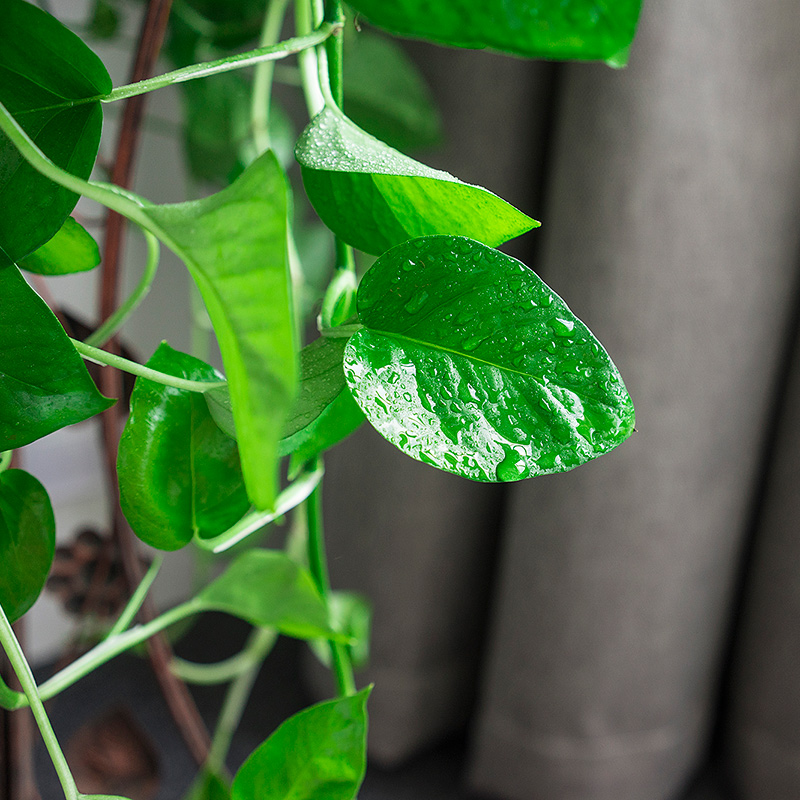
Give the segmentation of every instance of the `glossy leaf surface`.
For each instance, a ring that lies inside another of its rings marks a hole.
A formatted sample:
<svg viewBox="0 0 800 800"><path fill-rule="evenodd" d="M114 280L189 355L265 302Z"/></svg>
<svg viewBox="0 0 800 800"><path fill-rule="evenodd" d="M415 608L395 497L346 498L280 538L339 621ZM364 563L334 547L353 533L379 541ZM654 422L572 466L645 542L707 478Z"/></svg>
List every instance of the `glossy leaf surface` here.
<svg viewBox="0 0 800 800"><path fill-rule="evenodd" d="M353 800L364 777L366 765L366 702L370 691L369 687L354 695L320 703L302 711L288 719L263 743L252 754L238 771L232 786L232 800Z"/></svg>
<svg viewBox="0 0 800 800"><path fill-rule="evenodd" d="M164 550L176 550L188 544L194 535L209 537L220 534L236 522L250 507L244 487L236 442L222 432L213 420L202 395L138 378L131 397L131 412L120 441L118 460L120 499L122 509L137 536L151 546ZM186 379L214 381L220 377L211 366L162 343L146 365L152 369Z"/></svg>
<svg viewBox="0 0 800 800"><path fill-rule="evenodd" d="M16 266L0 268L0 369L0 450L15 449L66 426L82 421L108 408L114 403L100 394L84 365L57 319L24 279Z"/></svg>
<svg viewBox="0 0 800 800"><path fill-rule="evenodd" d="M363 278L358 295L359 316L365 327L350 339L345 354L345 372L351 391L371 423L383 436L413 458L477 481L511 481L548 473L566 471L616 447L631 433L634 423L633 406L618 371L590 331L532 271L513 258L466 238L441 236L415 240L396 247L381 257Z"/></svg>
<svg viewBox="0 0 800 800"><path fill-rule="evenodd" d="M55 520L48 495L41 483L29 473L16 469L11 469L0 473L0 586L0 604L11 622L20 618L32 605L42 590L53 560L55 549Z"/></svg>
<svg viewBox="0 0 800 800"><path fill-rule="evenodd" d="M200 592L192 602L201 610L222 611L244 619L254 625L275 628L287 635L303 639L333 636L338 639L346 639L332 630L329 624L327 607L309 572L281 552L255 549L247 552L235 560L223 574Z"/></svg>
<svg viewBox="0 0 800 800"><path fill-rule="evenodd" d="M435 234L459 234L495 246L538 226L537 222L485 189L462 183L448 173L432 169L394 150L363 131L338 113L325 108L310 124L300 137L295 152L302 169L303 182L310 201L322 220L333 232L358 249L377 255L406 239Z"/></svg>
<svg viewBox="0 0 800 800"><path fill-rule="evenodd" d="M611 3L592 0L442 0L352 0L350 5L375 24L395 33L422 38L449 45L477 48L488 47L529 57L591 60L610 59L631 43L643 0L617 0Z"/></svg>
<svg viewBox="0 0 800 800"><path fill-rule="evenodd" d="M18 266L27 271L43 275L65 275L90 270L99 265L101 258L98 245L89 233L71 217L67 217L61 228L54 237L18 263Z"/></svg>
<svg viewBox="0 0 800 800"><path fill-rule="evenodd" d="M91 172L98 150L102 121L99 97L111 91L111 81L102 63L76 36L49 14L23 0L4 0L0 30L0 100L32 139L57 165L82 178L87 178ZM40 175L22 158L6 136L0 132L0 266L15 262L37 249L55 235L77 202L77 196Z"/></svg>
<svg viewBox="0 0 800 800"><path fill-rule="evenodd" d="M254 162L229 188L202 200L174 205L148 206L144 211L166 232L165 242L183 258L202 295L217 336L228 382L246 487L251 501L258 509L269 509L276 499L278 443L295 390L296 369L287 249L286 182L273 153L267 152Z"/></svg>

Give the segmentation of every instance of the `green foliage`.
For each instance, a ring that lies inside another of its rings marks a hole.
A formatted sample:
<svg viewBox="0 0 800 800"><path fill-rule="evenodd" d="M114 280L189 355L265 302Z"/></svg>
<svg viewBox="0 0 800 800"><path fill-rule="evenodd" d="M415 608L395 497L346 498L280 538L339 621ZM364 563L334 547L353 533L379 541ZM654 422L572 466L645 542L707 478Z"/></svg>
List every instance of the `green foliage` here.
<svg viewBox="0 0 800 800"><path fill-rule="evenodd" d="M26 271L43 275L65 275L90 270L99 265L101 258L98 245L87 231L71 217L67 217L59 231L47 242L32 253L19 261L18 266Z"/></svg>
<svg viewBox="0 0 800 800"><path fill-rule="evenodd" d="M372 609L368 599L354 592L334 592L329 593L328 600L329 611L332 626L349 637L348 652L354 668L359 669L365 667L369 660L372 617ZM331 653L327 640L314 640L308 643L321 663L330 668L332 664Z"/></svg>
<svg viewBox="0 0 800 800"><path fill-rule="evenodd" d="M631 44L643 0L616 0L612 3L584 0L458 0L350 0L350 5L373 23L395 33L427 39L444 44L475 48L488 47L528 57L591 60L611 59Z"/></svg>
<svg viewBox="0 0 800 800"><path fill-rule="evenodd" d="M367 688L355 695L320 703L295 715L286 721L248 758L235 777L231 792L232 800L354 800L365 773L366 703L371 688Z"/></svg>
<svg viewBox="0 0 800 800"><path fill-rule="evenodd" d="M0 565L0 604L11 622L21 617L33 604L44 586L55 552L55 519L47 492L38 480L28 473L17 469L0 472Z"/></svg>
<svg viewBox="0 0 800 800"><path fill-rule="evenodd" d="M81 359L75 351L59 322L14 266L0 268L0 295L2 302L0 309L0 416L0 451L21 447L59 429L86 419L108 408L113 403L98 392Z"/></svg>
<svg viewBox="0 0 800 800"><path fill-rule="evenodd" d="M537 226L537 222L485 189L462 183L448 173L432 169L394 150L361 130L339 112L326 108L308 125L298 141L296 155L301 166L304 186L314 208L328 227L350 245L377 256L387 249L410 238L436 234L453 234L469 236L492 246L496 246Z"/></svg>
<svg viewBox="0 0 800 800"><path fill-rule="evenodd" d="M221 431L212 418L205 400L201 395L138 378L131 399L131 413L120 441L118 467L121 507L138 538L161 550L176 550L188 544L194 536L209 538L221 533L231 526L247 511L249 504L244 488L236 443ZM146 366L165 373L188 379L212 381L220 377L213 368L199 360L177 351L162 343Z"/></svg>
<svg viewBox="0 0 800 800"><path fill-rule="evenodd" d="M363 279L358 292L359 318L365 327L351 338L345 354L345 370L350 388L374 428L408 455L440 468L478 481L507 481L568 470L617 446L633 431L633 407L618 372L599 343L569 309L531 270L512 258L467 238L445 236L414 239L383 254Z"/></svg>
<svg viewBox="0 0 800 800"><path fill-rule="evenodd" d="M184 800L230 800L230 792L224 780L216 774L206 769L200 773L189 791L184 798Z"/></svg>
<svg viewBox="0 0 800 800"><path fill-rule="evenodd" d="M90 174L97 154L102 123L99 98L111 90L111 81L101 61L72 33L48 14L23 0L4 0L0 30L0 100L39 147L56 164L83 178ZM0 131L0 268L17 261L38 248L56 234L77 202L77 195L52 183L27 163L5 135Z"/></svg>

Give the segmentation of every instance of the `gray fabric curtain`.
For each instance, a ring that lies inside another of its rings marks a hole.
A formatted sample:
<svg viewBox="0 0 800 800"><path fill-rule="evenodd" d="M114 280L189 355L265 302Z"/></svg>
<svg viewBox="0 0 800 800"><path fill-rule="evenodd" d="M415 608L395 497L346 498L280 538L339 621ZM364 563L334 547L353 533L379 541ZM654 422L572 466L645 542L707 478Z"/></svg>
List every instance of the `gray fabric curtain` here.
<svg viewBox="0 0 800 800"><path fill-rule="evenodd" d="M745 541L795 316L800 195L800 11L796 0L647 0L629 69L618 73L599 65L542 66L493 55L413 46L446 110L451 144L437 162L463 179L480 183L541 218L544 227L509 249L536 269L598 336L619 367L637 407L637 433L614 453L571 472L504 488L473 485L404 459L369 430L352 439L329 457L326 508L334 584L367 592L376 604L373 661L365 677L377 681L371 712L371 748L376 759L395 764L469 720L473 749L467 781L475 791L513 800L656 800L676 797L703 756L713 724ZM741 625L737 626L727 732L737 789L745 800L800 798L800 542L797 493L800 384L793 382L787 395Z"/></svg>

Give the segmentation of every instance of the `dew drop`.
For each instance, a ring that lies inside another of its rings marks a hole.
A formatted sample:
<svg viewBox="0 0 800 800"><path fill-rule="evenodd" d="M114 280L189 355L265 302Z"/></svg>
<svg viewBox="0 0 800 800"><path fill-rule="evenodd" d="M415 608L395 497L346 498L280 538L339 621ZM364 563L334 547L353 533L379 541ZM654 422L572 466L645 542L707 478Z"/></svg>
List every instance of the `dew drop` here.
<svg viewBox="0 0 800 800"><path fill-rule="evenodd" d="M515 450L510 448L502 460L496 465L495 472L498 481L504 482L517 480L521 478L525 470L526 464L524 456Z"/></svg>
<svg viewBox="0 0 800 800"><path fill-rule="evenodd" d="M423 289L415 293L404 306L406 312L410 314L416 314L424 307L429 297L429 295L427 291Z"/></svg>

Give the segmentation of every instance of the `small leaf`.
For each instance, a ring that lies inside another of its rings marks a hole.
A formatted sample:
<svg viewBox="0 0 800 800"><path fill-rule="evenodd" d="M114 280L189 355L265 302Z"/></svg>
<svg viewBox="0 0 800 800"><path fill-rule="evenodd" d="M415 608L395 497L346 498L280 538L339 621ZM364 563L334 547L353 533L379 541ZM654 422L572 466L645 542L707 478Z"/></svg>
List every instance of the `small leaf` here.
<svg viewBox="0 0 800 800"><path fill-rule="evenodd" d="M108 39L113 38L118 31L120 23L120 16L115 4L107 0L95 0L90 21L88 27L88 32L93 36L100 39Z"/></svg>
<svg viewBox="0 0 800 800"><path fill-rule="evenodd" d="M304 639L324 637L346 642L347 638L332 629L328 621L327 607L309 572L281 552L259 549L248 551L234 561L225 573L200 592L192 602L201 610L222 611L244 619L255 626L272 627L289 636Z"/></svg>
<svg viewBox="0 0 800 800"><path fill-rule="evenodd" d="M247 511L249 504L244 488L236 443L222 432L215 423L203 396L138 378L131 399L131 413L120 441L118 460L121 507L136 535L144 542L161 550L176 550L188 544L194 536L211 537L223 532L232 525ZM172 349L164 341L146 364L151 368L178 377L194 380L219 380L219 375L212 367L193 357Z"/></svg>
<svg viewBox="0 0 800 800"><path fill-rule="evenodd" d="M0 340L4 344L0 350L0 451L18 448L66 426L82 421L110 407L114 401L103 397L97 390L83 362L55 317L14 266L0 268Z"/></svg>
<svg viewBox="0 0 800 800"><path fill-rule="evenodd" d="M600 60L609 58L632 41L643 0L618 0L608 3L600 3L595 0L446 0L351 0L350 5L376 25L398 34L422 38L443 44L476 48L488 47L529 57L556 59Z"/></svg>
<svg viewBox="0 0 800 800"><path fill-rule="evenodd" d="M55 519L48 495L41 483L28 473L15 468L0 473L0 587L0 604L11 622L20 618L34 603L44 586L55 553Z"/></svg>
<svg viewBox="0 0 800 800"><path fill-rule="evenodd" d="M350 339L345 354L345 375L354 396L374 428L408 455L447 471L480 481L509 481L571 469L616 447L632 432L635 418L632 403L616 367L588 329L532 271L511 257L464 237L426 237L400 245L379 258L361 282L357 302L363 328Z"/></svg>
<svg viewBox="0 0 800 800"><path fill-rule="evenodd" d="M441 121L429 89L414 63L394 41L367 30L357 33L354 26L345 26L344 50L344 111L359 127L393 147L403 150L435 146L442 140Z"/></svg>
<svg viewBox="0 0 800 800"><path fill-rule="evenodd" d="M331 592L328 596L329 614L333 627L352 638L348 650L352 664L357 670L368 664L369 656L372 609L368 600L362 596L352 592ZM309 646L324 666L331 667L331 651L327 640L318 639L309 642Z"/></svg>
<svg viewBox="0 0 800 800"><path fill-rule="evenodd" d="M90 270L99 265L101 258L98 245L89 233L71 217L67 217L63 225L53 238L19 262L18 267L33 273L52 276L70 274Z"/></svg>
<svg viewBox="0 0 800 800"><path fill-rule="evenodd" d="M187 794L185 795L184 800L230 800L230 792L226 783L221 777L205 768L204 768L195 780Z"/></svg>
<svg viewBox="0 0 800 800"><path fill-rule="evenodd" d="M230 187L203 200L173 205L145 206L143 210L165 233L165 241L182 258L199 289L216 333L227 377L246 487L251 501L259 510L271 508L276 497L278 456L277 452L285 415L291 406L296 384L296 361L287 249L287 206L285 178L271 150L255 161Z"/></svg>
<svg viewBox="0 0 800 800"><path fill-rule="evenodd" d="M99 98L112 90L111 80L102 63L82 41L53 17L24 0L4 0L0 30L0 100L26 132L51 160L71 173L85 179L89 177L98 151L102 120ZM26 162L5 135L0 132L0 267L16 262L38 248L54 236L76 204L78 196L43 177Z"/></svg>
<svg viewBox="0 0 800 800"><path fill-rule="evenodd" d="M327 108L316 116L300 137L295 151L308 197L320 217L331 230L355 248L377 255L406 239L433 234L456 234L469 236L493 247L538 226L537 222L485 189L460 182L448 173L432 169L406 156L367 134L339 113Z"/></svg>
<svg viewBox="0 0 800 800"><path fill-rule="evenodd" d="M287 720L263 743L259 746L241 767L234 779L231 795L233 800L353 800L363 780L366 766L366 702L371 688L367 688L354 695L320 703L302 711Z"/></svg>

